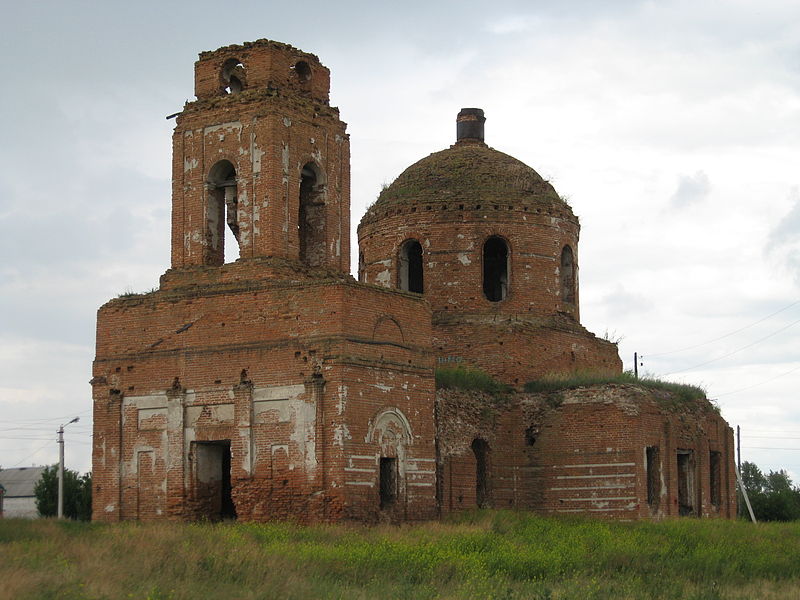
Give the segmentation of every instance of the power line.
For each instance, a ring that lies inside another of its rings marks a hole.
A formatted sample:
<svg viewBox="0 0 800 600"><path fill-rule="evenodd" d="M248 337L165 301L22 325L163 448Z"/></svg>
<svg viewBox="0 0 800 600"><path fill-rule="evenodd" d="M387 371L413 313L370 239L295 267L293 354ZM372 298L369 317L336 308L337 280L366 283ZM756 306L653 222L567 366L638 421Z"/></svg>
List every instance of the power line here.
<svg viewBox="0 0 800 600"><path fill-rule="evenodd" d="M15 467L26 461L26 460L39 452L49 446L51 442L48 442L48 443L35 450L13 465L11 466Z"/></svg>
<svg viewBox="0 0 800 600"><path fill-rule="evenodd" d="M756 345L784 331L800 322L800 319L799 319L753 342L721 356L717 357L696 365L668 373L665 376L673 375L697 368L723 359Z"/></svg>
<svg viewBox="0 0 800 600"><path fill-rule="evenodd" d="M682 352L704 346L726 338L756 325L796 305L800 304L800 300L798 300L756 321L745 326L708 341L697 344L676 350L652 354L647 354L648 358L663 356Z"/></svg>
<svg viewBox="0 0 800 600"><path fill-rule="evenodd" d="M788 371L763 381L759 383L754 384L741 388L732 391L726 392L720 394L716 394L716 396L732 395L733 394L760 386L800 370L800 365Z"/></svg>

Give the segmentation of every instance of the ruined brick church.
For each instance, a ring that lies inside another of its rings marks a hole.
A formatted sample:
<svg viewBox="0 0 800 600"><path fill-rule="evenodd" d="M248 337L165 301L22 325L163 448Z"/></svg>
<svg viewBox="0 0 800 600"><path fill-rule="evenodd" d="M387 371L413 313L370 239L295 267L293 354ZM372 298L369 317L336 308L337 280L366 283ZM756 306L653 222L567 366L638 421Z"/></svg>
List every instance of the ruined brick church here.
<svg viewBox="0 0 800 600"><path fill-rule="evenodd" d="M584 330L579 321L578 264L579 223L568 204L531 167L484 144L484 113L478 109L462 109L456 120L456 143L413 164L382 192L359 223L358 282L350 273L350 187L349 136L336 108L329 105L329 72L315 56L278 42L263 40L202 53L195 65L195 98L178 113L173 137L171 263L156 291L113 298L98 311L96 357L93 369L94 436L94 518L98 520L216 519L327 521L423 520L474 507L516 508L546 513L591 514L626 519L684 515L733 517L736 511L732 430L706 400L687 402L637 385L605 384L544 393L524 393L524 383L544 376L582 371L616 374L623 368L615 345ZM436 386L435 371L457 366L483 371L514 390L495 393Z"/></svg>

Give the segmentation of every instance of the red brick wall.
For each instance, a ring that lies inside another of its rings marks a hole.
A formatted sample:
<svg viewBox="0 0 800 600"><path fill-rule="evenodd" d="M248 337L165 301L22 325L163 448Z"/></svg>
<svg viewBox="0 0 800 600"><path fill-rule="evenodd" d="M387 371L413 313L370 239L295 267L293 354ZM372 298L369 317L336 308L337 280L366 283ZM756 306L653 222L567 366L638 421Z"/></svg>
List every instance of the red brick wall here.
<svg viewBox="0 0 800 600"><path fill-rule="evenodd" d="M402 497L395 507L397 518L424 518L434 515L433 364L429 348L430 314L423 299L344 280L263 281L178 288L109 302L98 313L97 356L94 367L95 431L94 459L96 519L195 518L208 514L208 503L193 474L192 442L230 440L233 498L239 518L250 520L282 519L327 520L347 517L376 520L381 517L377 502L377 471L364 463L369 455L376 465L383 450L380 439L370 433L370 422L389 408L408 424L409 436L390 447L402 455Z"/></svg>
<svg viewBox="0 0 800 600"><path fill-rule="evenodd" d="M582 514L621 519L677 517L677 449L692 450L696 459L694 473L697 516L735 518L736 502L732 429L706 401L682 403L665 393L648 391L636 386L607 385L549 394L518 394L497 400L480 393L440 390L437 395L437 407L442 488L442 511L447 512L473 508L476 504L476 459L470 445L477 437L489 443L489 489L493 508L523 508L545 513ZM661 475L658 506L651 508L647 502L646 446L659 446ZM719 508L710 503L709 450L720 452L721 484Z"/></svg>
<svg viewBox="0 0 800 600"><path fill-rule="evenodd" d="M177 119L173 142L172 268L209 263L209 191L207 183L212 167L221 160L230 161L236 170L240 254L243 258L270 256L298 259L300 250L298 228L301 170L306 163L315 162L322 178L325 224L326 267L349 273L349 137L337 109L327 105L328 72L314 57L282 44L257 43L242 50L237 46L204 55L197 64L198 100L187 104ZM226 95L214 90L222 65L232 54L238 56L248 69L248 86L242 93ZM289 65L300 59L310 62L314 72L308 93L299 89Z"/></svg>

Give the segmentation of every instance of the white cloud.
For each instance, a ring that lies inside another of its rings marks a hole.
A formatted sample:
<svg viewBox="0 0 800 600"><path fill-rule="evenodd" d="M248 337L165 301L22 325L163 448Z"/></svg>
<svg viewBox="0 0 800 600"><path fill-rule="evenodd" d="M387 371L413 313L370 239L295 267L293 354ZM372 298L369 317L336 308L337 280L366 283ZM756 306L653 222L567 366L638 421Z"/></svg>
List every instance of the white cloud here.
<svg viewBox="0 0 800 600"><path fill-rule="evenodd" d="M670 198L671 204L676 208L683 208L703 201L708 195L711 189L710 181L706 173L702 171L698 171L693 175L683 175L679 177L677 189Z"/></svg>

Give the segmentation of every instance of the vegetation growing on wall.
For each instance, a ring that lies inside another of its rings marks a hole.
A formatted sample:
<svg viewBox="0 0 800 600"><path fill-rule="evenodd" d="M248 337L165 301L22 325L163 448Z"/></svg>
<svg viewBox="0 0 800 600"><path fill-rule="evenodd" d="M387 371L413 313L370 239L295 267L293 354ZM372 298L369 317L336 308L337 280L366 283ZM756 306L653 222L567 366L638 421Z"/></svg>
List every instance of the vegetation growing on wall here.
<svg viewBox="0 0 800 600"><path fill-rule="evenodd" d="M512 387L498 382L489 375L480 369L461 367L454 368L438 368L435 372L436 389L456 389L485 392L494 395L507 393L512 391Z"/></svg>
<svg viewBox="0 0 800 600"><path fill-rule="evenodd" d="M551 392L587 386L610 384L633 384L648 389L668 392L678 400L684 402L698 401L706 398L706 391L698 386L665 381L651 377L644 377L636 378L629 370L621 374L615 375L600 374L592 372L580 372L563 375L549 375L533 381L527 382L524 387L526 392Z"/></svg>

